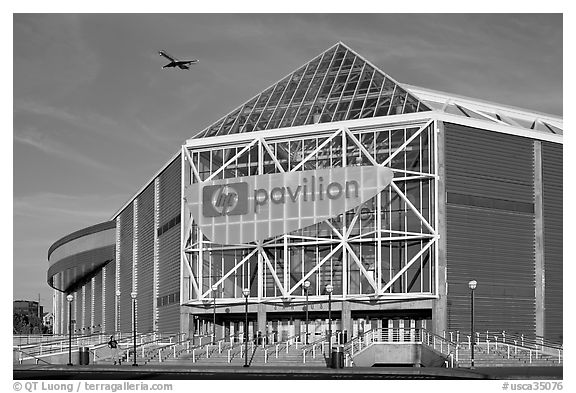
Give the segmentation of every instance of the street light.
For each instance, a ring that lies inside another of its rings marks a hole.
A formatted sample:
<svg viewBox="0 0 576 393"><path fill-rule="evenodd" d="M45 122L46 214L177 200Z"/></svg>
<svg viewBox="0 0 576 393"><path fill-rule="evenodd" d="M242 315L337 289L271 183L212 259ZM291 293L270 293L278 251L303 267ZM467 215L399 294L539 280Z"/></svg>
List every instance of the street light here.
<svg viewBox="0 0 576 393"><path fill-rule="evenodd" d="M250 294L250 290L246 287L243 291L243 294L245 298L245 320L244 329L245 351L245 362L244 367L249 367L248 362L248 298Z"/></svg>
<svg viewBox="0 0 576 393"><path fill-rule="evenodd" d="M69 306L69 359L68 366L72 366L71 344L72 340L72 304L73 298L74 298L72 294L68 294L66 298L68 302Z"/></svg>
<svg viewBox="0 0 576 393"><path fill-rule="evenodd" d="M137 293L138 292L135 291L131 292L131 297L133 301L133 353L133 362L132 366L138 366L136 359L136 322L137 324L136 317L136 303Z"/></svg>
<svg viewBox="0 0 576 393"><path fill-rule="evenodd" d="M471 369L474 369L474 353L475 341L474 330L475 332L474 323L474 289L475 291L477 284L477 280L473 280L468 283L468 285L471 291L471 341L472 339L471 347Z"/></svg>
<svg viewBox="0 0 576 393"><path fill-rule="evenodd" d="M306 329L305 344L308 345L309 329L308 324L309 326L308 308L309 304L308 302L310 282L305 280L304 285L304 289L306 297L305 315L306 325Z"/></svg>
<svg viewBox="0 0 576 393"><path fill-rule="evenodd" d="M117 290L115 294L116 296L116 321L115 330L118 331L120 330L120 301L121 291L119 290Z"/></svg>
<svg viewBox="0 0 576 393"><path fill-rule="evenodd" d="M329 285L326 285L326 293L327 291L329 297L328 304L328 317L329 321L328 332L328 337L329 335L328 342L329 346L328 347L330 363L330 365L332 360L331 347L331 339L332 333L331 326L332 322L331 317L331 295L333 290L333 286L331 284L327 284Z"/></svg>
<svg viewBox="0 0 576 393"><path fill-rule="evenodd" d="M216 338L216 292L218 288L217 284L212 286L213 298L213 344L215 344Z"/></svg>

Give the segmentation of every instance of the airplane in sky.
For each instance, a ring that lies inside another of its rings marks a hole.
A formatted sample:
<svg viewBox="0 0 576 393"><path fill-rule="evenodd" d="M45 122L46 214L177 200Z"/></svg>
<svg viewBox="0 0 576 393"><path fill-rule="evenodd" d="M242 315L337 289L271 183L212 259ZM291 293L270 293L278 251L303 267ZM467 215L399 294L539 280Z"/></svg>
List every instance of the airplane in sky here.
<svg viewBox="0 0 576 393"><path fill-rule="evenodd" d="M172 56L168 54L163 50L162 50L158 52L160 56L162 56L171 61L167 64L162 67L162 68L177 67L181 69L189 69L189 65L192 64L198 63L199 60L195 59L191 60L179 60Z"/></svg>

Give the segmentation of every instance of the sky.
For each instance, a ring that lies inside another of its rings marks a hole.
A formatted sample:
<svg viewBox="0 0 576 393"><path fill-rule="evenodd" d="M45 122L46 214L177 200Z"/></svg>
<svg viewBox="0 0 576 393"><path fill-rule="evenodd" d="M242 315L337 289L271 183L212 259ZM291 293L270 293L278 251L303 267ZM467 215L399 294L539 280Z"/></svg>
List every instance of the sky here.
<svg viewBox="0 0 576 393"><path fill-rule="evenodd" d="M47 283L47 252L51 244L67 234L110 219L180 148L181 143L341 40L345 44L399 82L495 102L559 116L563 116L563 17L559 14L141 14L13 14L13 299L37 300L50 309L53 295ZM200 59L190 70L160 69L167 62L156 53L160 48L180 58Z"/></svg>

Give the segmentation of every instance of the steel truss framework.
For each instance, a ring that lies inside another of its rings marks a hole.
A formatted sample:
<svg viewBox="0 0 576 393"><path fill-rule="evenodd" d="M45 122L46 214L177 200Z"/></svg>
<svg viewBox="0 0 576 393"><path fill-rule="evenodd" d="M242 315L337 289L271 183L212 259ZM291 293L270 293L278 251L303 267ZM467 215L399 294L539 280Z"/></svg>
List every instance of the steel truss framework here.
<svg viewBox="0 0 576 393"><path fill-rule="evenodd" d="M437 297L437 223L436 200L437 180L435 156L435 122L423 116L418 120L393 124L382 118L360 124L356 121L313 125L300 129L297 136L290 135L288 130L269 131L265 135L239 134L236 142L218 142L218 138L210 138L182 148L182 188L193 183L234 177L357 165L378 165L390 167L394 173L393 183L380 194L353 210L327 221L262 242L237 245L222 245L210 243L192 219L186 203L182 203L181 274L181 298L184 305L211 305L215 296L219 304L237 304L243 301L242 288L250 288L250 301L277 304L302 300L305 295L303 283L310 280L310 300L325 300L325 285L334 285L333 299L394 301Z"/></svg>

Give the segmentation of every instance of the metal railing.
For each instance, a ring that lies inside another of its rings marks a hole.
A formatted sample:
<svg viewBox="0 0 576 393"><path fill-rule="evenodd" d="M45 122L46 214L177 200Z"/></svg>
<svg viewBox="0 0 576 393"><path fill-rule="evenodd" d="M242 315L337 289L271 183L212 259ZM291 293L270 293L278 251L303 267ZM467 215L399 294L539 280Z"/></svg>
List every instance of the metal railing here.
<svg viewBox="0 0 576 393"><path fill-rule="evenodd" d="M504 359L515 359L523 361L529 364L535 363L539 359L561 364L563 361L563 348L562 344L547 340L540 336L530 336L515 332L511 333L504 331L487 331L483 332L475 332L475 347L486 352L488 354L496 352ZM454 332L448 332L449 336L455 338L457 343L460 344L460 348L471 350L472 340L470 335L462 334L458 331Z"/></svg>
<svg viewBox="0 0 576 393"><path fill-rule="evenodd" d="M369 330L358 336L352 338L349 342L344 345L344 353L347 360L346 363L350 365L354 356L363 351L374 344L391 343L412 343L425 345L445 356L445 367L456 367L458 360L459 348L457 343L452 342L442 336L433 333L423 328L378 328Z"/></svg>

